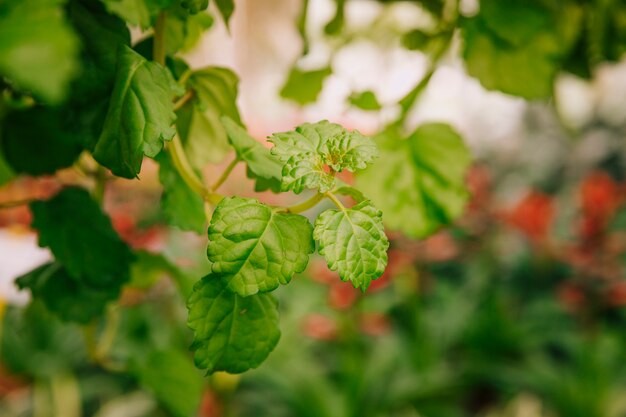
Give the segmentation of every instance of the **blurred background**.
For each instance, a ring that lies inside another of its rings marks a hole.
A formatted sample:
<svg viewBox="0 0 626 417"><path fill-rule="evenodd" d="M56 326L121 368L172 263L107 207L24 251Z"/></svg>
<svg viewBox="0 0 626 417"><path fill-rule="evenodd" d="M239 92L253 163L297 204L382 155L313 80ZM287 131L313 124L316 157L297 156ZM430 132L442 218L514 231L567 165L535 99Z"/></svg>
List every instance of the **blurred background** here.
<svg viewBox="0 0 626 417"><path fill-rule="evenodd" d="M86 348L84 330L58 320L36 303L24 308L30 296L14 287L14 279L52 258L29 228L31 217L27 206L0 209L0 301L4 319L0 359L0 416L129 417L158 416L447 417L626 417L626 145L626 61L602 62L588 78L562 73L556 77L552 99L534 102L487 89L467 72L456 36L405 119L409 130L429 121L449 123L462 135L474 158L466 180L471 197L460 219L425 239L413 239L391 231L388 269L363 295L328 270L323 259L313 258L307 270L279 291L282 337L276 349L258 369L237 376L220 373L206 378L171 347L186 349L190 341L183 295L209 268L205 255L206 237L167 227L157 210L161 191L156 165L146 160L139 181L116 180L109 183L104 205L121 237L147 254L133 268L133 281L107 313L106 342L112 363L97 363ZM416 28L432 26L432 17L421 2L346 1L343 36L328 36L327 26L337 12L334 0L309 0L305 26L308 52L303 55L303 39L296 24L302 15L302 2L290 0L238 0L229 29L216 17L211 28L185 56L193 67L216 65L231 67L240 78L238 104L249 131L260 140L274 132L288 130L303 122L325 119L374 135L402 112L398 102L431 70L432 56L419 48L408 48L401 35ZM0 202L49 196L67 182L80 182L80 176L71 168L49 177L19 177L0 188ZM284 86L294 65L302 71L329 71L317 81L308 78L305 84L322 83L311 104L289 100ZM223 188L224 194L255 195L242 167L238 168ZM153 379L167 379L174 394L165 405ZM353 105L356 92L374 92L375 106ZM465 0L460 5L464 17L478 13L479 3ZM225 151L204 174L210 178L224 168ZM291 205L297 198L267 194L262 199ZM167 362L169 369L152 375L146 363ZM144 357L156 346L171 355ZM134 28L132 37L137 43L147 35ZM119 363L131 368L131 373L115 372Z"/></svg>

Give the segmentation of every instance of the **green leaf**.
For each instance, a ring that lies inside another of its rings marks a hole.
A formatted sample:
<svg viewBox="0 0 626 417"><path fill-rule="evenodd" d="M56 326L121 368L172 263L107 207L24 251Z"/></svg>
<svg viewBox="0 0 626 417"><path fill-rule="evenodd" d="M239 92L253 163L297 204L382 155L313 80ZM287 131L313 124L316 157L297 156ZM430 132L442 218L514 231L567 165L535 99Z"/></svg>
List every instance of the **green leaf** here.
<svg viewBox="0 0 626 417"><path fill-rule="evenodd" d="M2 148L6 162L15 172L36 175L51 174L59 169L71 166L83 150L81 132L73 130L74 128L67 120L64 114L57 110L50 108L37 106L23 111L16 111L9 113L6 117L3 129Z"/></svg>
<svg viewBox="0 0 626 417"><path fill-rule="evenodd" d="M153 393L158 400L176 417L188 417L197 413L203 390L203 380L201 376L191 363L186 354L176 350L171 350L154 351L149 354L145 363L140 366L136 366L135 372L138 376L141 385Z"/></svg>
<svg viewBox="0 0 626 417"><path fill-rule="evenodd" d="M204 31L213 25L213 18L207 13L190 14L178 4L167 10L167 17L165 27L165 37L166 53L171 56L179 51L187 51L193 48L199 40Z"/></svg>
<svg viewBox="0 0 626 417"><path fill-rule="evenodd" d="M172 162L169 153L160 153L156 159L160 166L159 173L159 179L163 187L163 192L161 202L162 209L165 217L168 223L183 230L193 231L199 233L204 233L206 229L206 217L203 200L200 196L190 189L178 172Z"/></svg>
<svg viewBox="0 0 626 417"><path fill-rule="evenodd" d="M153 21L160 11L172 5L175 0L102 0L109 12L117 15L132 25L138 26L142 29L145 30L151 27Z"/></svg>
<svg viewBox="0 0 626 417"><path fill-rule="evenodd" d="M386 225L391 229L399 230L412 237L426 237L442 225L450 223L462 213L468 196L465 186L465 174L470 162L470 154L461 137L448 125L436 123L422 125L405 141L392 131L386 132L379 143L381 147L381 157L378 163L357 175L357 185L385 214Z"/></svg>
<svg viewBox="0 0 626 417"><path fill-rule="evenodd" d="M33 217L32 227L39 232L39 245L43 247L48 246L54 255L56 260L63 265L71 276L83 278L85 283L95 288L107 289L116 287L128 281L130 264L133 259L130 249L120 238L114 230L108 217L101 210L99 206L83 188L69 187L64 189L48 201L36 201L30 204Z"/></svg>
<svg viewBox="0 0 626 417"><path fill-rule="evenodd" d="M326 24L324 28L324 32L328 35L335 35L339 33L342 29L344 25L345 7L345 0L335 0L336 7L336 11L334 17Z"/></svg>
<svg viewBox="0 0 626 417"><path fill-rule="evenodd" d="M181 4L183 8L187 9L191 14L195 14L208 8L209 0L181 0Z"/></svg>
<svg viewBox="0 0 626 417"><path fill-rule="evenodd" d="M4 2L0 10L0 75L12 81L21 89L32 92L36 96L49 103L57 103L63 100L73 77L77 74L80 67L78 61L79 41L65 19L61 3L57 0L22 0L20 1Z"/></svg>
<svg viewBox="0 0 626 417"><path fill-rule="evenodd" d="M345 169L352 171L364 168L378 156L378 151L373 141L356 131L347 131L339 125L324 120L313 124L307 123L297 127L294 131L275 133L270 140L274 145L271 152L284 163L282 173L282 191L292 190L297 194L308 188L317 188L322 192L330 191L334 186L335 182L331 169L339 173Z"/></svg>
<svg viewBox="0 0 626 417"><path fill-rule="evenodd" d="M8 164L3 155L0 151L0 186L1 186L12 180L16 174L13 170ZM1 140L0 143L1 146Z"/></svg>
<svg viewBox="0 0 626 417"><path fill-rule="evenodd" d="M535 1L516 0L504 4L496 0L486 0L481 3L480 13L464 22L464 49L463 54L469 74L477 78L485 88L497 90L529 99L545 98L551 95L554 80L568 54L574 45L580 27L582 14L579 6L572 4L549 8L543 2Z"/></svg>
<svg viewBox="0 0 626 417"><path fill-rule="evenodd" d="M229 291L218 277L210 275L205 277L195 285L194 290L188 301L189 316L188 325L194 332L194 339L191 349L195 351L195 365L211 374L216 371L225 371L231 373L240 373L252 368L258 367L275 347L280 337L278 322L277 300L270 294L259 294L247 297L242 297Z"/></svg>
<svg viewBox="0 0 626 417"><path fill-rule="evenodd" d="M85 280L73 278L60 263L48 263L16 279L17 286L22 290L28 288L35 299L40 299L49 310L58 315L62 320L73 321L85 324L102 314L107 303L116 299L119 295L120 287L115 285L110 288L95 288L86 284Z"/></svg>
<svg viewBox="0 0 626 417"><path fill-rule="evenodd" d="M264 191L268 188L275 192L280 192L282 173L282 166L278 160L271 154L270 150L250 136L245 129L226 116L221 117L222 124L226 131L230 143L235 149L238 158L245 162L247 166L247 174L249 178L256 180L255 191Z"/></svg>
<svg viewBox="0 0 626 417"><path fill-rule="evenodd" d="M215 3L228 29L230 18L234 11L234 0L215 0Z"/></svg>
<svg viewBox="0 0 626 417"><path fill-rule="evenodd" d="M319 243L319 253L324 256L330 269L338 272L343 281L351 281L355 288L365 291L373 280L379 277L384 271L387 264L387 251L389 243L384 231L381 211L377 209L368 201L364 201L349 209L341 210L327 210L318 216L315 223L314 237Z"/></svg>
<svg viewBox="0 0 626 417"><path fill-rule="evenodd" d="M323 81L333 72L329 67L311 71L302 71L295 67L293 67L290 72L286 81L280 92L281 97L294 101L300 105L303 105L315 102L323 87Z"/></svg>
<svg viewBox="0 0 626 417"><path fill-rule="evenodd" d="M219 163L231 151L226 132L220 120L220 116L227 116L240 124L240 118L236 103L238 80L237 76L229 69L217 67L209 67L194 72L189 79L187 86L195 91L196 97L195 102L190 102L179 111L180 120L177 125L185 150L193 166L199 169L209 163Z"/></svg>
<svg viewBox="0 0 626 417"><path fill-rule="evenodd" d="M338 194L348 196L350 197L358 203L365 201L367 199L362 192L355 188L348 185L343 185L333 190L333 194Z"/></svg>
<svg viewBox="0 0 626 417"><path fill-rule="evenodd" d="M103 129L93 153L94 158L100 163L110 169L116 175L127 178L135 178L140 170L144 154L153 158L162 149L164 140L171 140L175 133L175 129L171 127L176 119L172 102L174 83L170 73L157 63L149 62L128 47L121 47L118 51L117 73L114 87Z"/></svg>
<svg viewBox="0 0 626 417"><path fill-rule="evenodd" d="M305 217L294 214L280 213L256 200L236 197L229 197L222 200L215 209L208 231L209 241L207 253L212 265L213 275L224 280L230 290L244 297L261 292L272 291L281 284L287 284L295 273L302 272L306 267L309 256L314 250L311 225Z"/></svg>
<svg viewBox="0 0 626 417"><path fill-rule="evenodd" d="M373 92L368 90L358 93L354 93L349 96L348 100L351 105L358 108L362 110L371 111L376 111L381 109L382 107L378 100L376 96Z"/></svg>

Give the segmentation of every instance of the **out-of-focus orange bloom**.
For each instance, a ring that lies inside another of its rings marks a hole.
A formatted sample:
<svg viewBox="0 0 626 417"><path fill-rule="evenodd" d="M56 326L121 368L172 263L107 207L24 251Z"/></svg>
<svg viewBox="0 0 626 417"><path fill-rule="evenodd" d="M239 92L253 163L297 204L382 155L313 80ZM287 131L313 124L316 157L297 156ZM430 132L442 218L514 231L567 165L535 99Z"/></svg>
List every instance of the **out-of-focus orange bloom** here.
<svg viewBox="0 0 626 417"><path fill-rule="evenodd" d="M504 220L522 232L531 239L536 240L541 240L545 238L554 219L556 210L553 198L545 194L535 190L531 190L521 199L513 209L503 215Z"/></svg>
<svg viewBox="0 0 626 417"><path fill-rule="evenodd" d="M620 281L614 283L608 288L606 301L610 306L619 307L626 305L626 281Z"/></svg>
<svg viewBox="0 0 626 417"><path fill-rule="evenodd" d="M337 324L330 318L321 314L314 313L307 316L302 323L302 332L309 337L320 340L332 340L336 339L338 332Z"/></svg>
<svg viewBox="0 0 626 417"><path fill-rule="evenodd" d="M359 322L360 328L363 333L373 336L380 336L389 333L391 329L391 325L388 317L381 313L365 313L361 315Z"/></svg>
<svg viewBox="0 0 626 417"><path fill-rule="evenodd" d="M572 283L565 283L559 287L557 291L557 298L568 310L573 311L577 311L584 305L586 301L586 297L583 291L577 286Z"/></svg>
<svg viewBox="0 0 626 417"><path fill-rule="evenodd" d="M466 177L466 183L470 193L471 198L467 208L470 210L487 205L490 199L492 179L491 174L487 167L480 165L474 165L469 170Z"/></svg>
<svg viewBox="0 0 626 417"><path fill-rule="evenodd" d="M163 231L160 227L154 226L143 229L137 227L135 219L130 215L121 211L117 211L111 214L111 220L113 227L123 240L135 249L145 249L155 251L162 249L165 243Z"/></svg>
<svg viewBox="0 0 626 417"><path fill-rule="evenodd" d="M328 268L326 263L323 258L314 258L310 263L308 268L309 276L315 281L320 283L329 285L337 282L341 282L340 278L337 272L332 271Z"/></svg>
<svg viewBox="0 0 626 417"><path fill-rule="evenodd" d="M358 295L359 290L355 289L351 283L338 281L330 284L328 296L328 302L331 307L339 310L343 310L347 309L353 305L359 294Z"/></svg>
<svg viewBox="0 0 626 417"><path fill-rule="evenodd" d="M459 248L457 243L449 233L444 231L445 232L440 232L430 237L424 241L424 255L427 261L436 262L442 262L450 260L456 257L459 253Z"/></svg>
<svg viewBox="0 0 626 417"><path fill-rule="evenodd" d="M588 175L583 181L580 186L579 195L582 213L583 216L580 223L580 233L582 238L587 240L593 238L602 233L624 199L624 194L620 186L606 173L599 170Z"/></svg>

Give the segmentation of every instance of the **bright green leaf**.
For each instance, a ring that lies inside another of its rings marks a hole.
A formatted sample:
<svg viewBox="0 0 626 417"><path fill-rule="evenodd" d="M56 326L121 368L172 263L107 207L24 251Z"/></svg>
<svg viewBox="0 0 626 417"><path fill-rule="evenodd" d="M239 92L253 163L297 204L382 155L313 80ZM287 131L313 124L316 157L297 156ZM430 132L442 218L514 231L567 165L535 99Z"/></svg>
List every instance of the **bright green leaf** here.
<svg viewBox="0 0 626 417"><path fill-rule="evenodd" d="M220 120L220 116L227 116L240 124L240 118L236 103L238 80L237 76L229 69L217 67L209 67L194 72L189 79L187 86L195 91L196 99L185 106L179 112L180 121L176 124L191 164L198 169L209 163L221 162L231 149L226 132Z"/></svg>
<svg viewBox="0 0 626 417"><path fill-rule="evenodd" d="M303 216L278 212L256 200L236 197L230 197L222 200L218 205L212 217L208 232L209 242L207 254L212 264L212 272L224 280L230 290L242 296L248 296L254 294L273 290L281 284L287 284L295 273L302 272L306 267L310 253L314 252L314 244L312 238L312 228L308 220Z"/></svg>
<svg viewBox="0 0 626 417"><path fill-rule="evenodd" d="M365 291L372 281L382 275L387 264L387 250L389 243L384 231L381 211L377 209L368 201L364 201L353 207L343 210L328 210L319 215L315 223L314 237L319 243L319 253L324 256L330 269L338 272L343 281L351 281L355 288Z"/></svg>
<svg viewBox="0 0 626 417"><path fill-rule="evenodd" d="M194 367L185 353L171 349L160 351L154 351L149 354L145 362L134 371L138 376L141 385L154 393L155 397L176 417L188 417L197 413L203 391L203 378Z"/></svg>
<svg viewBox="0 0 626 417"><path fill-rule="evenodd" d="M132 25L138 26L144 30L151 27L153 21L160 11L172 5L175 0L102 0L107 8L109 12L117 15Z"/></svg>
<svg viewBox="0 0 626 417"><path fill-rule="evenodd" d="M64 320L77 322L85 324L102 314L107 303L116 299L119 295L120 287L115 285L110 288L95 288L90 286L83 280L72 277L60 263L49 263L35 269L17 279L16 284L21 289L27 288L31 291L33 298L41 300L48 309Z"/></svg>
<svg viewBox="0 0 626 417"><path fill-rule="evenodd" d="M171 56L180 51L187 51L191 49L195 46L206 29L212 26L213 22L213 18L207 13L190 14L180 6L177 5L167 10L167 17L165 27L165 37L166 53Z"/></svg>
<svg viewBox="0 0 626 417"><path fill-rule="evenodd" d="M68 186L48 201L36 201L30 204L33 217L32 227L39 232L39 246L50 248L56 260L64 266L72 277L84 278L85 283L95 288L107 289L114 288L128 281L130 266L133 256L128 246L122 241L113 228L109 218L102 211L100 207L90 196L85 189Z"/></svg>
<svg viewBox="0 0 626 417"><path fill-rule="evenodd" d="M356 107L362 110L371 111L376 111L381 109L382 107L378 100L376 96L373 92L368 90L358 93L354 93L349 96L348 100L351 105Z"/></svg>
<svg viewBox="0 0 626 417"><path fill-rule="evenodd" d="M278 160L271 154L270 150L250 136L245 129L226 116L220 118L227 133L230 144L235 148L238 158L246 163L248 177L256 180L255 191L263 191L269 188L275 192L280 192L282 173L282 166Z"/></svg>
<svg viewBox="0 0 626 417"><path fill-rule="evenodd" d="M128 47L121 47L118 52L118 59L116 80L104 126L93 153L94 158L100 163L110 169L114 174L127 178L135 178L140 170L144 154L150 157L156 156L162 148L164 140L169 140L176 134L172 125L177 118L173 110L173 80L167 69L154 62L149 62Z"/></svg>
<svg viewBox="0 0 626 417"><path fill-rule="evenodd" d="M259 294L246 297L242 297L229 291L222 281L217 277L210 274L197 283L188 301L189 316L188 321L189 327L194 330L194 340L191 347L195 352L195 364L209 373L217 371L226 371L230 373L240 373L252 368L258 367L275 347L280 337L278 322L277 300L270 294Z"/></svg>
<svg viewBox="0 0 626 417"><path fill-rule="evenodd" d="M0 75L12 81L21 89L32 92L36 96L50 103L58 103L64 98L72 78L78 73L79 67L78 57L79 41L65 19L61 3L57 0L21 0L19 1L3 2L0 12Z"/></svg>
<svg viewBox="0 0 626 417"><path fill-rule="evenodd" d="M206 230L206 217L203 199L197 194L189 188L174 166L169 154L161 153L156 158L160 166L159 173L159 179L163 187L163 192L161 202L162 209L165 217L168 223L181 229L202 233Z"/></svg>
<svg viewBox="0 0 626 417"><path fill-rule="evenodd" d="M339 33L342 29L344 25L345 9L345 4L346 0L335 0L336 7L336 11L334 17L326 24L324 28L324 32L329 35L335 35Z"/></svg>
<svg viewBox="0 0 626 417"><path fill-rule="evenodd" d="M314 124L306 123L297 127L294 131L275 133L270 140L274 145L272 151L284 164L282 174L282 191L292 190L297 194L308 188L317 188L322 192L328 191L334 187L335 181L330 169L340 173L345 169L352 171L364 168L378 156L378 151L373 141L356 131L349 132L337 124L322 121Z"/></svg>
<svg viewBox="0 0 626 417"><path fill-rule="evenodd" d="M300 105L308 104L316 101L318 96L322 90L324 81L333 71L329 68L323 68L318 70L308 71L302 71L295 67L291 70L285 83L280 92L281 97L294 101Z"/></svg>
<svg viewBox="0 0 626 417"><path fill-rule="evenodd" d="M470 154L461 137L449 126L445 124L434 123L421 126L405 141L393 132L387 132L379 143L381 147L381 157L377 164L360 173L357 177L357 185L385 214L386 225L392 229L399 230L412 237L425 237L442 225L448 224L462 213L468 196L465 186L465 174L470 162Z"/></svg>

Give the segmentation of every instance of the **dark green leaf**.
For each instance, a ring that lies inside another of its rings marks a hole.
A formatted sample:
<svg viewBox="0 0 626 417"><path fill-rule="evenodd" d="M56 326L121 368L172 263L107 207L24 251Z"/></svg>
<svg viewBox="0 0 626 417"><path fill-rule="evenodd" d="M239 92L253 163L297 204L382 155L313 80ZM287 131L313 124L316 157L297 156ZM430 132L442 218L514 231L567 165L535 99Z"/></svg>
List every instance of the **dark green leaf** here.
<svg viewBox="0 0 626 417"><path fill-rule="evenodd" d="M163 193L161 201L163 212L169 224L178 227L183 230L193 231L199 233L204 233L206 229L206 217L203 199L197 194L189 188L172 163L170 155L165 153L160 153L156 159L160 165L159 174L159 179L163 187Z"/></svg>
<svg viewBox="0 0 626 417"><path fill-rule="evenodd" d="M178 350L165 350L163 351L154 351L149 354L146 362L136 369L141 385L153 392L156 398L176 417L187 417L195 415L199 406L203 390L203 378L193 366L189 357Z"/></svg>
<svg viewBox="0 0 626 417"><path fill-rule="evenodd" d="M109 12L117 15L130 24L138 26L145 30L151 27L154 20L160 11L165 9L174 4L175 0L102 0L107 8Z"/></svg>
<svg viewBox="0 0 626 417"><path fill-rule="evenodd" d="M96 145L93 155L98 162L110 169L114 174L127 178L135 178L140 170L144 154L150 157L156 156L162 148L164 140L169 140L176 134L172 125L176 119L172 101L174 89L173 80L167 69L154 62L149 62L128 47L121 47L118 52L117 73L113 91L102 133Z"/></svg>
<svg viewBox="0 0 626 417"><path fill-rule="evenodd" d="M270 294L259 294L247 297L242 297L229 291L222 281L217 277L210 275L205 277L195 285L194 290L188 301L189 314L188 325L194 332L194 340L191 347L195 352L195 364L209 373L217 371L226 371L230 373L240 373L252 368L258 367L275 347L280 337L278 322L277 300Z"/></svg>
<svg viewBox="0 0 626 417"><path fill-rule="evenodd" d="M58 315L61 319L86 324L96 317L102 314L107 303L119 297L120 288L115 286L110 288L96 288L88 286L81 278L77 279L69 275L68 271L60 263L48 263L18 278L15 282L21 290L28 288L32 294L33 298L41 300L50 311Z"/></svg>
<svg viewBox="0 0 626 417"><path fill-rule="evenodd" d="M263 191L269 188L275 192L279 192L281 187L282 169L281 163L271 154L270 150L258 142L247 133L245 129L226 116L220 118L227 133L230 144L235 148L238 158L246 163L248 177L256 180L255 191Z"/></svg>
<svg viewBox="0 0 626 417"><path fill-rule="evenodd" d="M227 27L229 26L229 21L234 11L234 0L215 0L216 5Z"/></svg>
<svg viewBox="0 0 626 417"><path fill-rule="evenodd" d="M244 297L261 292L272 291L281 284L287 284L295 274L303 271L306 267L309 256L314 250L311 225L305 217L294 214L280 213L256 200L236 197L229 197L223 199L218 205L212 217L208 232L209 238L208 257L212 264L213 277L219 277L224 280L230 290Z"/></svg>
<svg viewBox="0 0 626 417"><path fill-rule="evenodd" d="M323 68L318 70L308 71L302 71L295 67L292 68L286 81L280 92L281 97L294 101L300 105L311 103L316 101L318 96L322 90L324 81L332 72L330 68Z"/></svg>
<svg viewBox="0 0 626 417"><path fill-rule="evenodd" d="M364 201L353 207L343 210L327 210L320 214L315 222L314 237L319 243L319 253L324 256L330 269L338 272L343 281L351 281L355 288L365 291L372 281L382 275L387 264L387 250L389 243L384 231L381 211L372 206L370 201Z"/></svg>
<svg viewBox="0 0 626 417"><path fill-rule="evenodd" d="M181 0L181 4L183 8L188 9L189 13L194 14L195 14L203 10L207 9L209 1L210 0Z"/></svg>
<svg viewBox="0 0 626 417"><path fill-rule="evenodd" d="M405 141L392 131L386 132L378 143L381 148L381 156L379 162L357 175L357 185L384 212L386 225L392 229L399 230L412 237L425 237L442 225L450 223L462 213L468 194L465 187L465 174L470 162L470 155L461 138L449 125L434 123L421 126Z"/></svg>
<svg viewBox="0 0 626 417"><path fill-rule="evenodd" d="M84 279L85 283L95 288L108 289L115 288L128 281L130 266L133 257L129 248L120 238L114 230L108 217L101 210L99 206L83 188L70 187L63 190L50 200L33 202L30 206L33 216L32 227L39 232L39 245L43 247L48 246L54 255L56 260L64 266L72 277Z"/></svg>
<svg viewBox="0 0 626 417"><path fill-rule="evenodd" d="M45 107L33 107L23 111L15 111L7 115L3 129L2 146L4 157L9 166L16 172L34 175L50 174L59 169L71 166L83 150L81 133L68 123L64 114L57 110Z"/></svg>
<svg viewBox="0 0 626 417"><path fill-rule="evenodd" d="M71 80L78 72L79 68L78 56L79 41L65 19L60 2L56 0L22 0L18 1L4 2L0 14L0 75L12 81L21 89L32 92L36 96L50 103L59 103L65 96Z"/></svg>

